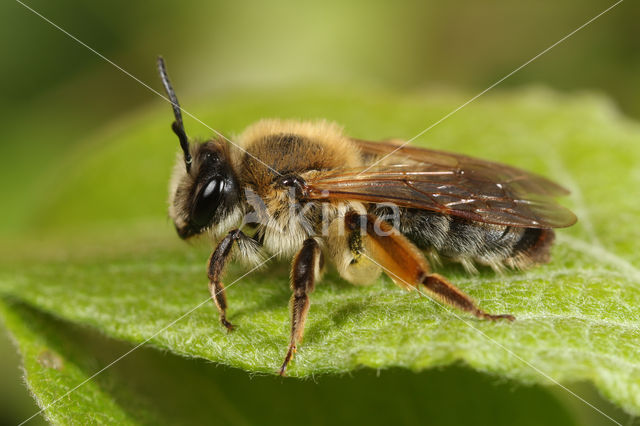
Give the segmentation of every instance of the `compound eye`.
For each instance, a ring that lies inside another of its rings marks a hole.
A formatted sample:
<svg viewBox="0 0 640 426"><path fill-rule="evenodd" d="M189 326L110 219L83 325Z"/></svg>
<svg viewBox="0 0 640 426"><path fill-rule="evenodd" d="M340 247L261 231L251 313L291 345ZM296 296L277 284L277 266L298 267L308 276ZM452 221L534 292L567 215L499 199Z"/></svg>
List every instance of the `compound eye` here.
<svg viewBox="0 0 640 426"><path fill-rule="evenodd" d="M207 182L200 191L197 197L191 213L191 221L193 225L200 228L208 226L215 212L221 201L225 185L224 181L220 177L215 177Z"/></svg>

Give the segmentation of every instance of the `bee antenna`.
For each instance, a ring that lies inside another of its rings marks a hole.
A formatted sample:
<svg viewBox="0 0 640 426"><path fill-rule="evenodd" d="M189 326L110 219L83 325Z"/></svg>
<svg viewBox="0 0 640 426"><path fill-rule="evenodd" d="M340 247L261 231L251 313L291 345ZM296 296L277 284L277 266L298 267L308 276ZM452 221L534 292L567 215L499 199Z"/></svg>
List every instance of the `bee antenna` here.
<svg viewBox="0 0 640 426"><path fill-rule="evenodd" d="M184 153L184 159L187 170L189 173L192 159L189 149L189 145L188 138L185 131L181 112L181 108L169 79L164 60L161 55L158 58L158 69L166 93L172 105L175 119L171 126L174 133L178 136L181 147Z"/></svg>

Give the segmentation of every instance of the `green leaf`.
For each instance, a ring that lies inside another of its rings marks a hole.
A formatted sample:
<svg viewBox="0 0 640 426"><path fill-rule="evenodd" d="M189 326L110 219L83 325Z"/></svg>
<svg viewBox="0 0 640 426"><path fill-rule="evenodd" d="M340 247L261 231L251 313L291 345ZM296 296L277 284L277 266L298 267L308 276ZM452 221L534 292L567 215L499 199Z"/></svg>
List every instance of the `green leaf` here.
<svg viewBox="0 0 640 426"><path fill-rule="evenodd" d="M565 201L581 219L577 226L560 231L551 264L500 276L485 270L472 277L453 264L439 271L477 300L486 311L515 314L515 323L482 322L442 307L431 300L403 292L385 278L364 287L351 286L330 272L315 289L303 344L289 370L290 376L303 377L352 371L361 367L379 368L402 367L416 371L461 362L476 370L525 383L551 384L549 377L566 384L584 380L592 382L605 396L631 413L640 414L640 360L638 354L640 315L640 228L636 225L640 204L635 196L640 180L640 127L619 116L606 100L590 95L563 97L540 89L482 97L424 134L414 144L467 153L539 172L567 185L574 193ZM243 278L228 289L229 315L239 329L229 335L220 329L215 309L208 299L204 267L210 247L181 245L165 216L166 182L177 144L168 128L171 113L165 104L106 130L59 167L65 172L47 176L40 190L48 195L22 207L25 222L35 231L59 235L44 242L29 239L6 246L0 271L0 292L71 322L92 326L106 335L133 343L145 342L176 354L202 358L253 372L274 374L285 353L289 329L288 306L288 264L279 263ZM412 137L468 99L463 96L441 93L402 98L384 94L332 94L300 90L223 98L190 109L188 98L181 101L197 116L226 133L240 132L246 124L265 116L333 119L345 125L348 134L363 138ZM225 280L228 285L247 270L239 265L230 266ZM201 133L193 121L186 122L190 135ZM200 304L204 304L175 323L171 323Z"/></svg>
<svg viewBox="0 0 640 426"><path fill-rule="evenodd" d="M405 424L423 424L425 418L434 423L455 425L475 422L503 425L578 424L558 398L540 386L528 387L493 379L459 367L416 374L404 371L385 372L377 375L373 372L361 372L351 377L321 378L315 382L283 380L272 377L251 377L242 371L218 368L202 361L189 360L150 349L139 349L93 378L94 374L134 347L108 339L89 330L68 324L15 301L0 302L0 311L17 341L24 358L29 387L43 407L46 418L56 424L94 423L101 424L202 424L210 423L238 425L253 424L352 424L362 422L388 425L400 420Z"/></svg>

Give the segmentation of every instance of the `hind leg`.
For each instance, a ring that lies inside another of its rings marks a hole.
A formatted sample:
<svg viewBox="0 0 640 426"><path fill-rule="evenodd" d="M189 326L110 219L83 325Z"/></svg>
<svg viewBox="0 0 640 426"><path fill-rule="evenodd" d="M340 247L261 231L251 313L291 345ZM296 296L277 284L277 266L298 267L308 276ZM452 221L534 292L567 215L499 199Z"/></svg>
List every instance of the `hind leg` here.
<svg viewBox="0 0 640 426"><path fill-rule="evenodd" d="M495 320L501 319L514 320L513 316L508 314L496 315L488 313L479 308L471 298L440 275L431 273L427 262L418 248L387 223L372 215L361 215L354 212L346 214L344 223L347 233L356 233L361 235L363 239L361 254L373 263L383 269L396 284L407 289L423 287L429 295L449 305L484 319Z"/></svg>

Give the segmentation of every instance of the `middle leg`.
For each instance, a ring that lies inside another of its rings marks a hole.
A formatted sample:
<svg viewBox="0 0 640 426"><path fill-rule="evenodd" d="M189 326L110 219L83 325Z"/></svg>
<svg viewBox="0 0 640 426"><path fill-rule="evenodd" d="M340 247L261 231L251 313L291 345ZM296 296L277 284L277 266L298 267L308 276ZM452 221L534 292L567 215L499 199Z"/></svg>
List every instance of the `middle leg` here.
<svg viewBox="0 0 640 426"><path fill-rule="evenodd" d="M323 265L322 253L318 243L314 238L310 238L304 241L303 246L294 258L291 273L291 288L293 292L291 299L291 334L289 347L283 363L279 371L280 376L285 375L286 368L296 351L296 346L302 339L304 331L304 326L310 304L308 294L312 292L315 285L315 281L321 270Z"/></svg>

